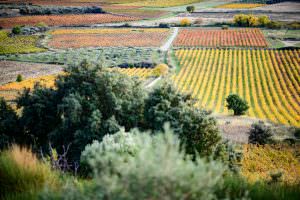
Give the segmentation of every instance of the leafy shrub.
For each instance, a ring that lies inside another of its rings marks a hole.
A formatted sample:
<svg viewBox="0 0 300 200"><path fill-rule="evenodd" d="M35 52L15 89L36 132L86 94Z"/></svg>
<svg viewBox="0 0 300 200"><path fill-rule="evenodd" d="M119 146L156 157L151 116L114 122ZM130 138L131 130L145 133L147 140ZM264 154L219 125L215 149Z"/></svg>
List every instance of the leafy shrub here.
<svg viewBox="0 0 300 200"><path fill-rule="evenodd" d="M163 76L167 74L169 69L168 65L164 64L160 64L156 66L153 70L152 75L156 77Z"/></svg>
<svg viewBox="0 0 300 200"><path fill-rule="evenodd" d="M55 14L53 15L62 14L76 14L95 13L104 13L104 12L100 7L94 6L85 6L83 7L79 6L75 7L75 6L70 7L64 6L47 6L47 7L32 5L27 5L25 6L19 6L20 12L20 14L25 15L48 15Z"/></svg>
<svg viewBox="0 0 300 200"><path fill-rule="evenodd" d="M216 121L212 118L208 116L207 112L196 108L193 105L193 101L190 95L183 95L177 92L177 90L171 85L166 82L163 82L161 87L155 89L150 93L148 98L146 99L144 113L144 127L146 130L161 131L165 123L169 122L171 127L185 145L186 152L190 154L199 154L205 156L210 156L214 149L221 139L220 134L216 125Z"/></svg>
<svg viewBox="0 0 300 200"><path fill-rule="evenodd" d="M266 27L271 21L269 17L264 15L260 16L258 18L258 24L263 27Z"/></svg>
<svg viewBox="0 0 300 200"><path fill-rule="evenodd" d="M186 157L184 152L180 151L180 140L166 127L164 133L159 133L152 136L147 133L137 133L120 134L116 137L112 136L101 143L95 143L91 146L88 146L83 153L88 161L95 170L95 182L97 190L93 191L102 191L104 196L110 199L184 199L187 194L190 199L214 199L217 185L221 184L222 177L225 169L220 163L214 161L208 162L197 157L194 161L189 157ZM115 140L121 136L122 140ZM111 141L114 142L111 149ZM125 139L122 137L129 137L129 139ZM141 147L136 149L133 147ZM106 161L110 161L108 165ZM92 151L93 153L87 153Z"/></svg>
<svg viewBox="0 0 300 200"><path fill-rule="evenodd" d="M132 26L128 23L125 23L121 26L124 27L130 27Z"/></svg>
<svg viewBox="0 0 300 200"><path fill-rule="evenodd" d="M159 26L159 28L170 28L170 24L166 23L160 23Z"/></svg>
<svg viewBox="0 0 300 200"><path fill-rule="evenodd" d="M12 33L17 35L21 33L21 27L19 26L15 26L14 28L13 26Z"/></svg>
<svg viewBox="0 0 300 200"><path fill-rule="evenodd" d="M8 150L4 151L0 153L0 197L5 199L5 197L10 197L16 195L20 193L28 193L32 195L36 195L36 192L40 190L47 184L48 187L56 187L58 184L57 174L51 170L49 166L41 162L37 158L30 150L16 146L12 146L12 148Z"/></svg>
<svg viewBox="0 0 300 200"><path fill-rule="evenodd" d="M283 27L283 24L281 22L271 21L271 22L267 24L267 27L271 29L279 29Z"/></svg>
<svg viewBox="0 0 300 200"><path fill-rule="evenodd" d="M222 25L222 30L228 30L229 28L229 26L227 25Z"/></svg>
<svg viewBox="0 0 300 200"><path fill-rule="evenodd" d="M22 95L18 100L18 106L23 109L21 117L22 124L28 135L33 136L34 141L32 141L37 147L47 151L49 146L49 140L59 154L63 151L62 147L71 144L68 154L68 160L73 161L78 161L81 153L85 146L95 140L101 140L105 134L112 134L118 132L121 125L128 129L138 126L143 116L144 92L139 81L118 73L105 71L98 67L90 66L86 61L77 66L71 66L65 70L67 75L61 75L56 81L56 89L46 88L37 85L32 92L27 90Z"/></svg>
<svg viewBox="0 0 300 200"><path fill-rule="evenodd" d="M262 145L266 144L270 142L270 137L272 136L272 132L270 128L263 123L265 122L259 121L258 123L254 123L251 127L250 131L249 132L249 143L255 144L259 144Z"/></svg>
<svg viewBox="0 0 300 200"><path fill-rule="evenodd" d="M230 142L227 140L220 142L216 147L213 153L213 159L216 160L222 161L222 163L226 165L232 172L236 172L235 173L240 171L241 163L243 157L243 153L242 149L239 145L235 145Z"/></svg>
<svg viewBox="0 0 300 200"><path fill-rule="evenodd" d="M294 136L298 139L300 139L300 128L297 128L294 133Z"/></svg>
<svg viewBox="0 0 300 200"><path fill-rule="evenodd" d="M234 18L234 24L238 26L254 27L258 25L259 24L258 22L258 18L253 15L252 15L238 14L240 15L235 15Z"/></svg>
<svg viewBox="0 0 300 200"><path fill-rule="evenodd" d="M195 11L195 6L187 6L186 8L187 12L192 13Z"/></svg>
<svg viewBox="0 0 300 200"><path fill-rule="evenodd" d="M16 80L16 82L20 82L23 81L23 78L21 74L18 74Z"/></svg>
<svg viewBox="0 0 300 200"><path fill-rule="evenodd" d="M3 98L0 98L0 150L4 149L8 147L14 142L19 142L19 143L24 140L23 139L20 134L21 132L20 126L18 121L18 117L17 115L11 106L9 106Z"/></svg>
<svg viewBox="0 0 300 200"><path fill-rule="evenodd" d="M180 26L187 27L187 26L191 26L191 21L187 18L185 18L180 21Z"/></svg>
<svg viewBox="0 0 300 200"><path fill-rule="evenodd" d="M230 110L231 108L234 112L234 115L241 115L245 113L249 108L248 104L245 100L241 99L238 95L234 94L229 95L226 99L227 104L227 108Z"/></svg>

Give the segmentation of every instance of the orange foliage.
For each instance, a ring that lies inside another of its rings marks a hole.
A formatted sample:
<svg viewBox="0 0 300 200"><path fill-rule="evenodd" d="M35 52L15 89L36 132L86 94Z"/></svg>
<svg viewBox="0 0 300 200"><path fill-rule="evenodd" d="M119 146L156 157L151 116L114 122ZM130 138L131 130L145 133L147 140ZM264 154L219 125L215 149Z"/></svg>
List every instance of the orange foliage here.
<svg viewBox="0 0 300 200"><path fill-rule="evenodd" d="M30 16L23 16L17 17L1 18L0 21L0 26L4 28L11 28L17 25L34 25L38 23L43 22L50 26L73 25L97 24L99 24L117 22L122 22L138 20L138 18L126 16L121 16L109 14L82 14L80 15L52 15Z"/></svg>

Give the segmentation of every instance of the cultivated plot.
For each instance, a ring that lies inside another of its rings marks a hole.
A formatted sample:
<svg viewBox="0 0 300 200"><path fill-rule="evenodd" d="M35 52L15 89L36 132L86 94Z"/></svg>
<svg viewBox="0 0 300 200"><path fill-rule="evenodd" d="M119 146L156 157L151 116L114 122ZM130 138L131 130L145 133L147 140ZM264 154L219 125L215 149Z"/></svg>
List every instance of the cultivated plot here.
<svg viewBox="0 0 300 200"><path fill-rule="evenodd" d="M80 15L51 15L29 16L12 17L4 18L0 18L0 26L4 28L11 28L18 25L35 25L41 22L45 23L50 26L61 26L82 25L99 24L117 22L122 22L138 20L139 18L132 17L128 16L124 16L109 14L82 14Z"/></svg>
<svg viewBox="0 0 300 200"><path fill-rule="evenodd" d="M52 32L52 38L48 45L53 48L71 48L94 47L158 47L162 45L166 41L169 34L169 29L133 29L129 28L113 29L107 28L109 29L69 29L57 30Z"/></svg>
<svg viewBox="0 0 300 200"><path fill-rule="evenodd" d="M198 100L197 106L220 113L229 113L226 107L225 102L226 97L231 93L238 94L248 102L250 106L247 115L264 119L268 119L274 122L295 125L300 127L300 50L243 50L225 49L221 50L217 49L181 49L175 53L181 67L179 74L175 78L175 83L180 91L191 93L193 97Z"/></svg>
<svg viewBox="0 0 300 200"><path fill-rule="evenodd" d="M265 47L268 45L263 33L260 29L237 29L225 30L209 29L193 28L188 29L181 29L174 44L175 47Z"/></svg>

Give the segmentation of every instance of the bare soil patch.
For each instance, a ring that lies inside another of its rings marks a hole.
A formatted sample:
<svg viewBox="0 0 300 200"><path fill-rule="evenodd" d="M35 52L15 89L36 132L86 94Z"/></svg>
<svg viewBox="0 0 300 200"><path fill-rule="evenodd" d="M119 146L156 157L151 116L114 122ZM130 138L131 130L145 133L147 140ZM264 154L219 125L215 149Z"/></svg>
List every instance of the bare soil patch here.
<svg viewBox="0 0 300 200"><path fill-rule="evenodd" d="M0 80L0 84L4 84L10 82L15 81L18 74L21 74L25 79L30 78L37 77L45 75L53 74L57 74L62 71L62 66L45 64L30 63L26 63L11 61L0 61L0 75L1 73Z"/></svg>

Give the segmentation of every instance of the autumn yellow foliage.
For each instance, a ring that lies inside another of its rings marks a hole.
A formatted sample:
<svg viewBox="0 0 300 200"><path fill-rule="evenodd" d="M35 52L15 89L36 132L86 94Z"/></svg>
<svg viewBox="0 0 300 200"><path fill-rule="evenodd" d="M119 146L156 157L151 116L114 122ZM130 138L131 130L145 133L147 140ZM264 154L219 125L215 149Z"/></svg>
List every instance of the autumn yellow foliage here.
<svg viewBox="0 0 300 200"><path fill-rule="evenodd" d="M34 87L35 83L39 82L40 84L45 86L48 87L52 87L54 86L54 82L56 78L56 75L45 75L47 76L42 76L34 78L30 78L22 81L20 82L13 82L5 84L1 86L0 87L0 91L17 90L21 90L25 88L29 88L31 89Z"/></svg>
<svg viewBox="0 0 300 200"><path fill-rule="evenodd" d="M299 80L300 76L299 67L300 67L299 50L264 50L258 49L254 50L246 49L182 49L176 51L175 55L179 62L181 69L174 79L176 85L181 92L191 93L192 97L198 100L196 106L219 113L230 114L226 107L225 102L226 97L230 94L237 94L247 101L250 107L246 115L263 119L268 119L276 123L292 125L300 127L300 84Z"/></svg>
<svg viewBox="0 0 300 200"><path fill-rule="evenodd" d="M163 76L167 74L169 69L168 65L164 64L160 64L156 66L153 70L152 75L156 77Z"/></svg>
<svg viewBox="0 0 300 200"><path fill-rule="evenodd" d="M282 181L289 184L298 183L300 180L300 159L299 161L300 146L298 145L294 146L282 145L269 146L271 145L262 146L250 145L244 145L244 152L242 161L241 174L245 177L251 182L255 182L259 180L263 180L270 181L272 173L282 172Z"/></svg>
<svg viewBox="0 0 300 200"><path fill-rule="evenodd" d="M249 9L263 6L265 4L257 4L253 3L255 4L247 3L234 3L232 4L225 4L217 6L216 7L216 8L229 9Z"/></svg>

